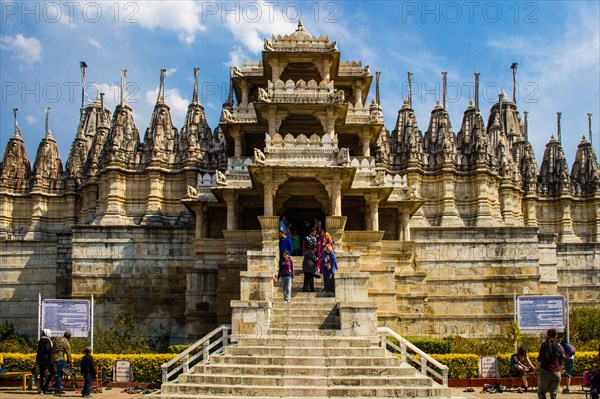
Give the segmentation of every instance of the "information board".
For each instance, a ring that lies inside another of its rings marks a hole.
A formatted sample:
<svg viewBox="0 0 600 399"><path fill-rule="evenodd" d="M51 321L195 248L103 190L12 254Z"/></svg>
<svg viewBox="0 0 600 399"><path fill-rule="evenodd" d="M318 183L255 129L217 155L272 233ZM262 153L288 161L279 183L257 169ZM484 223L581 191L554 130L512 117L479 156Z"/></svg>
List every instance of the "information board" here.
<svg viewBox="0 0 600 399"><path fill-rule="evenodd" d="M524 332L529 332L533 333L544 332L551 328L555 328L559 332L564 332L565 328L565 298L562 296L520 296L517 301L518 313L518 326Z"/></svg>
<svg viewBox="0 0 600 399"><path fill-rule="evenodd" d="M113 382L132 382L133 380L132 370L131 366L131 362L126 360L118 360L114 362L113 373Z"/></svg>
<svg viewBox="0 0 600 399"><path fill-rule="evenodd" d="M480 378L498 378L497 358L494 356L481 356L480 359L479 370L479 374Z"/></svg>
<svg viewBox="0 0 600 399"><path fill-rule="evenodd" d="M42 301L42 312L41 329L51 329L52 336L62 336L66 330L70 330L73 337L88 337L90 330L90 302L86 300L47 299Z"/></svg>

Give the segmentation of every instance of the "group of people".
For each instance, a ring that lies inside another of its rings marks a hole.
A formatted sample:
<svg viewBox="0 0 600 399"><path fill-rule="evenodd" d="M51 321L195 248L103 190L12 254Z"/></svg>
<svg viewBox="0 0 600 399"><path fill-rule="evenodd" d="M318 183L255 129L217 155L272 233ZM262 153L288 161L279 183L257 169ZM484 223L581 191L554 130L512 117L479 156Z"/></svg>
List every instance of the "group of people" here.
<svg viewBox="0 0 600 399"><path fill-rule="evenodd" d="M534 373L538 378L537 394L539 399L546 399L546 393L549 393L551 399L556 399L561 383L561 370L565 369L566 385L563 391L564 395L570 393L570 384L574 368L574 360L575 348L565 340L559 341L557 337L557 329L548 329L546 338L542 343L539 350L536 368L532 363L523 347L519 347L517 353L513 354L510 359L510 375L514 377L521 377L523 382L524 389L519 388L518 392L526 392L528 388L527 373ZM594 388L592 385L592 392L594 399L598 399L598 387ZM600 372L598 378L597 384L600 385Z"/></svg>
<svg viewBox="0 0 600 399"><path fill-rule="evenodd" d="M334 249L334 243L331 235L320 228L320 223L316 217L315 222L301 243L297 231L290 237L291 226L282 215L279 226L279 253L280 257L278 279L281 279L284 301L289 304L291 300L291 288L294 276L294 268L291 256L302 254L303 258L302 269L304 276L303 292L315 292L314 279L323 277L323 292L333 293L335 289L335 274L338 269L337 260Z"/></svg>
<svg viewBox="0 0 600 399"><path fill-rule="evenodd" d="M39 372L39 377L38 392L42 394L51 394L60 395L64 394L62 387L62 380L63 374L70 374L70 369L73 365L70 343L71 331L65 331L62 337L58 337L53 341L51 338L51 331L48 329L43 329L38 345L36 357L36 361ZM96 370L90 347L86 347L84 356L81 361L81 372L84 378L84 385L82 391L82 397L91 397L91 391L92 381L96 374ZM49 391L49 385L53 377L55 377L54 391Z"/></svg>

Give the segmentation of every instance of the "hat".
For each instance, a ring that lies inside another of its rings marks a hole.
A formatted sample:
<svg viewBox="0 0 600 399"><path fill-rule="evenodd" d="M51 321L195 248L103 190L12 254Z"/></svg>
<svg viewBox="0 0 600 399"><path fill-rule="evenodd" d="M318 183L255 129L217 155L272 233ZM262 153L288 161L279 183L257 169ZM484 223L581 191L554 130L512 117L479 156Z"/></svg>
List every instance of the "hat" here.
<svg viewBox="0 0 600 399"><path fill-rule="evenodd" d="M51 330L49 329L44 329L42 330L43 336L49 337L50 339L51 335Z"/></svg>

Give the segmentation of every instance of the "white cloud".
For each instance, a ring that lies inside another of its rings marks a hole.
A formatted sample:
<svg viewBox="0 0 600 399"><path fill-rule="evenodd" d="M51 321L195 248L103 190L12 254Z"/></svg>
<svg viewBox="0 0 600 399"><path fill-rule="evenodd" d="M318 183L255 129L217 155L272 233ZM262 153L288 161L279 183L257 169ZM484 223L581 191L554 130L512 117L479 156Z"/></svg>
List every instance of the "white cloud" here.
<svg viewBox="0 0 600 399"><path fill-rule="evenodd" d="M258 1L256 4L256 9L261 10L260 14L256 13L250 14L250 12L245 13L243 8L239 10L239 17L235 18L231 17L226 19L226 27L233 33L235 38L247 49L251 52L256 54L263 49L264 42L264 38L279 34L290 34L296 29L297 25L284 19L282 12L266 12L269 10L273 10L278 3L272 3L265 1Z"/></svg>
<svg viewBox="0 0 600 399"><path fill-rule="evenodd" d="M121 7L129 7L130 12L129 16L132 22L138 22L143 27L149 29L161 29L176 32L180 40L186 43L190 44L194 42L198 32L205 31L206 27L202 23L201 18L202 6L201 2L187 1L180 0L175 2L157 1L120 2ZM135 5L135 9L131 9L132 5Z"/></svg>
<svg viewBox="0 0 600 399"><path fill-rule="evenodd" d="M178 70L175 68L167 68L164 75L169 76L175 73Z"/></svg>
<svg viewBox="0 0 600 399"><path fill-rule="evenodd" d="M234 48L229 54L229 61L225 64L227 67L232 66L239 66L245 61L249 58L248 56L240 46L234 46Z"/></svg>
<svg viewBox="0 0 600 399"><path fill-rule="evenodd" d="M92 38L89 38L87 41L89 44L99 49L103 48L102 47L102 45L96 40Z"/></svg>
<svg viewBox="0 0 600 399"><path fill-rule="evenodd" d="M30 66L35 62L41 62L42 45L38 39L34 37L26 37L21 34L18 34L14 36L0 36L0 50L4 50L13 53L12 58L18 61L20 61Z"/></svg>
<svg viewBox="0 0 600 399"><path fill-rule="evenodd" d="M31 125L35 125L37 123L38 119L33 116L34 115L28 114L25 118L26 121Z"/></svg>

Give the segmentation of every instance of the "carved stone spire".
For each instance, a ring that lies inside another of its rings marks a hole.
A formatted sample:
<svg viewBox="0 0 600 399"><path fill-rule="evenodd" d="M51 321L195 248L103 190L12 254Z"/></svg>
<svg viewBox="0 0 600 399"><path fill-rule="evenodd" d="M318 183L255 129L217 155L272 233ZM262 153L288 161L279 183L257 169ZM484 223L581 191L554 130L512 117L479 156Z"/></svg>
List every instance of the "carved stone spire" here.
<svg viewBox="0 0 600 399"><path fill-rule="evenodd" d="M32 172L32 183L33 189L40 189L50 191L58 191L61 187L61 180L63 176L63 166L60 157L57 144L52 135L49 128L49 114L50 108L46 108L46 134L39 145Z"/></svg>
<svg viewBox="0 0 600 399"><path fill-rule="evenodd" d="M455 136L453 131L448 113L443 107L440 101L439 100L431 113L429 126L428 130L424 133L423 147L428 166L433 167L439 166L443 164L453 163L456 152Z"/></svg>
<svg viewBox="0 0 600 399"><path fill-rule="evenodd" d="M569 171L563 149L560 143L552 136L545 149L540 170L540 180L539 191L541 195L558 196L564 191L569 191L570 187L570 182Z"/></svg>
<svg viewBox="0 0 600 399"><path fill-rule="evenodd" d="M391 137L391 151L393 154L393 163L397 166L421 166L423 158L423 140L421 132L418 128L418 126L414 111L410 105L410 100L406 99L398 113L396 124Z"/></svg>
<svg viewBox="0 0 600 399"><path fill-rule="evenodd" d="M82 123L82 131L87 139L88 146L87 151L87 157L85 163L83 175L86 178L95 176L98 170L98 165L103 148L106 141L111 127L110 123L112 116L110 111L104 104L103 99L104 93L99 93L98 97L86 108ZM69 175L76 175L74 172Z"/></svg>
<svg viewBox="0 0 600 399"><path fill-rule="evenodd" d="M539 171L537 163L533 149L530 143L526 141L524 148L522 157L520 161L519 169L521 176L524 190L528 193L533 193L536 191L537 181Z"/></svg>
<svg viewBox="0 0 600 399"><path fill-rule="evenodd" d="M31 165L27 153L26 148L21 136L20 129L17 122L17 108L13 108L14 118L14 134L9 140L5 149L4 154L0 168L0 186L18 192L24 192L27 188L27 183L30 177L31 171Z"/></svg>
<svg viewBox="0 0 600 399"><path fill-rule="evenodd" d="M166 69L161 69L159 92L156 104L152 115L152 119L150 125L145 134L141 159L141 164L148 164L152 162L171 164L175 163L175 144L178 138L178 131L173 125L169 107L164 101L164 80Z"/></svg>
<svg viewBox="0 0 600 399"><path fill-rule="evenodd" d="M600 184L600 170L594 149L589 141L584 136L578 146L571 172L571 181L574 185L575 193L585 196L593 196L596 192Z"/></svg>
<svg viewBox="0 0 600 399"><path fill-rule="evenodd" d="M103 168L110 164L117 165L123 167L133 167L135 160L135 153L139 144L139 132L135 124L132 109L127 103L117 105L112 121L110 131L103 146L98 168Z"/></svg>
<svg viewBox="0 0 600 399"><path fill-rule="evenodd" d="M189 105L184 124L181 131L177 145L177 163L185 165L193 165L202 157L204 153L201 148L200 141L210 142L210 138L212 137L212 133L205 116L204 108L198 100L198 68L194 68L194 75L195 79L193 96L192 101Z"/></svg>
<svg viewBox="0 0 600 399"><path fill-rule="evenodd" d="M464 169L469 169L475 167L480 167L486 165L492 165L494 162L494 154L489 144L482 115L478 112L474 102L472 100L464 114L460 130L455 141L458 155L458 164Z"/></svg>

